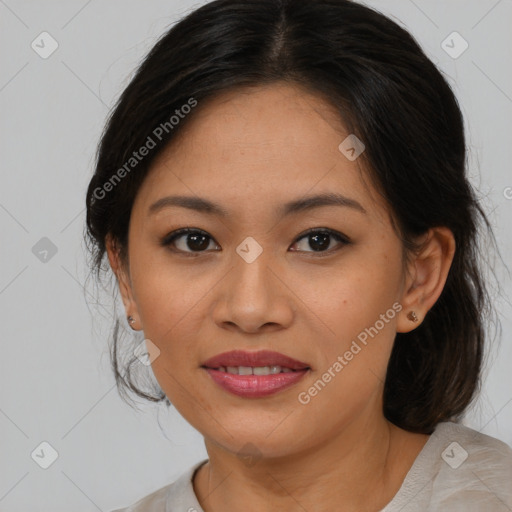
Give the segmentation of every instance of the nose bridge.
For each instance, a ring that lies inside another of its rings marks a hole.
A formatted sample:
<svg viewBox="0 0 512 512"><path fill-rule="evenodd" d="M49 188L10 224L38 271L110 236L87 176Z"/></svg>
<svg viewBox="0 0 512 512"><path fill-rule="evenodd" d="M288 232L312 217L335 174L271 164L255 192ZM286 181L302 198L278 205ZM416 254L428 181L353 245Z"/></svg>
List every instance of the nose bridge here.
<svg viewBox="0 0 512 512"><path fill-rule="evenodd" d="M271 268L275 267L271 249L264 249L253 240L247 239L237 247L233 265L227 277L223 291L223 307L217 309L216 321L235 324L241 329L247 331L255 331L266 324L285 325L291 321L292 312L288 298L285 291L273 274Z"/></svg>
<svg viewBox="0 0 512 512"><path fill-rule="evenodd" d="M269 293L269 286L270 272L267 266L272 263L269 261L270 251L268 250L263 251L254 246L254 243L250 241L244 242L237 249L237 254L232 272L231 280L229 288L229 295L231 300L247 311L258 310L262 312L271 300Z"/></svg>

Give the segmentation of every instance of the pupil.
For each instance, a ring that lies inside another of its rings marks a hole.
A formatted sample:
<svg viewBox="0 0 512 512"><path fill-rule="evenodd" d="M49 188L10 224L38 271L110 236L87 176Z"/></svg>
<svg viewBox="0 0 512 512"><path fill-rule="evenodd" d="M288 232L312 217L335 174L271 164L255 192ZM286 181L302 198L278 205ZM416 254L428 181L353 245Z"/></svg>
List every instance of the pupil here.
<svg viewBox="0 0 512 512"><path fill-rule="evenodd" d="M207 236L200 234L189 234L188 237L187 245L189 249L194 250L199 250L206 249L208 246ZM198 240L200 240L199 244Z"/></svg>
<svg viewBox="0 0 512 512"><path fill-rule="evenodd" d="M209 244L207 236L200 234L188 234L187 244L188 248L192 250L206 250ZM329 242L330 234L326 233L321 234L315 234L309 235L309 242L314 251L319 252L329 247Z"/></svg>
<svg viewBox="0 0 512 512"><path fill-rule="evenodd" d="M323 233L325 234L316 234L310 235L310 244L312 248L316 251L321 251L323 247L324 248L327 248L329 245L329 239L330 235L327 233ZM319 249L315 248L315 244L319 245L320 247ZM311 241L313 241L313 244L311 244ZM320 242L317 240L321 239Z"/></svg>

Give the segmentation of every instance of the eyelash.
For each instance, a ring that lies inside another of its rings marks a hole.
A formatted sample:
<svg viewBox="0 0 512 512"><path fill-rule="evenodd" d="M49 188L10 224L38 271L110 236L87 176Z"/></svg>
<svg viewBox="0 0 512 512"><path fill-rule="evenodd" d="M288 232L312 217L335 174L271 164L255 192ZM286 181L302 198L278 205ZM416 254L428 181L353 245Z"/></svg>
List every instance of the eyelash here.
<svg viewBox="0 0 512 512"><path fill-rule="evenodd" d="M301 252L312 253L320 256L334 252L340 249L343 245L347 245L351 243L350 239L341 233L328 228L312 228L303 233L296 238L292 245L294 245L301 240L312 234L325 234L329 235L342 245L336 249L329 249L325 251L292 251L295 252ZM161 244L162 246L167 247L171 246L177 239L184 235L191 234L196 234L205 236L216 243L214 239L205 231L195 228L184 228L171 232L162 239ZM210 251L206 250L200 251L185 251L171 247L172 252L177 252L192 257L197 257Z"/></svg>

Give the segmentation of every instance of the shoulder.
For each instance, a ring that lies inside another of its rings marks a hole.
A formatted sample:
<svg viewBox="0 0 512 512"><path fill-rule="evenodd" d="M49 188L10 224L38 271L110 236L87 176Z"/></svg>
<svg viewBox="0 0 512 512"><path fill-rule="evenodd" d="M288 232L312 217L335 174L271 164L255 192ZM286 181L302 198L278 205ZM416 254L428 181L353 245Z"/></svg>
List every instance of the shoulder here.
<svg viewBox="0 0 512 512"><path fill-rule="evenodd" d="M438 425L435 432L438 447L443 446L442 443L449 443L444 448L442 454L442 458L448 467L452 469L461 468L465 466L467 469L479 466L483 463L488 463L507 471L512 470L512 448L502 441L472 429L461 424L450 422L443 422Z"/></svg>
<svg viewBox="0 0 512 512"><path fill-rule="evenodd" d="M182 473L178 479L144 497L135 503L125 508L113 510L110 512L160 512L174 510L182 510L184 505L185 507L200 510L200 508L193 490L192 479L195 472L200 466L207 462L207 459L194 464Z"/></svg>
<svg viewBox="0 0 512 512"><path fill-rule="evenodd" d="M157 510L161 511L165 510L165 503L168 495L172 490L174 482L151 493L130 506L120 509L114 510L110 512L156 512Z"/></svg>
<svg viewBox="0 0 512 512"><path fill-rule="evenodd" d="M456 510L460 509L466 512L485 510L511 510L512 504L512 449L505 443L497 439L479 432L463 425L451 422L443 422L438 425L434 433L435 437L432 447L432 454L438 461L438 470L433 482L432 492L433 500L436 506Z"/></svg>

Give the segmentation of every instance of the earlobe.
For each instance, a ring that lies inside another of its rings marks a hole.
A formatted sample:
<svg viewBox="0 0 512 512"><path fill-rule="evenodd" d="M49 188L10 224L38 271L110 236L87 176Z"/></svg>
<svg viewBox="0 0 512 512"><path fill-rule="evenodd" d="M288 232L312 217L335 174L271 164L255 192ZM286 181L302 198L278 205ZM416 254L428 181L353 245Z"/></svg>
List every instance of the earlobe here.
<svg viewBox="0 0 512 512"><path fill-rule="evenodd" d="M406 284L401 302L403 308L398 318L397 325L397 332L406 333L414 329L423 322L424 318L439 298L444 288L455 252L455 241L452 231L445 227L437 227L430 229L420 249L410 263L409 279L406 280Z"/></svg>

